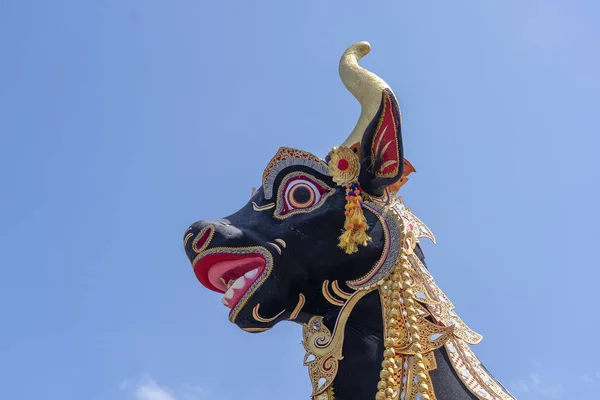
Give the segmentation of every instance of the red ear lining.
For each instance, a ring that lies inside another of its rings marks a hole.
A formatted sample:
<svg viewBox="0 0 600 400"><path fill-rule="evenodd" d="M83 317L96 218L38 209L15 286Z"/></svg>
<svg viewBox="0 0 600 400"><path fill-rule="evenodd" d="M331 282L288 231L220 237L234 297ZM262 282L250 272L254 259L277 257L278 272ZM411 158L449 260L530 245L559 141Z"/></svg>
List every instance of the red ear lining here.
<svg viewBox="0 0 600 400"><path fill-rule="evenodd" d="M389 93L386 90L383 95L383 108L373 139L371 147L371 154L372 160L377 161L375 173L375 177L380 178L393 178L400 177L400 168L402 161L400 157L399 128L398 111L395 106Z"/></svg>

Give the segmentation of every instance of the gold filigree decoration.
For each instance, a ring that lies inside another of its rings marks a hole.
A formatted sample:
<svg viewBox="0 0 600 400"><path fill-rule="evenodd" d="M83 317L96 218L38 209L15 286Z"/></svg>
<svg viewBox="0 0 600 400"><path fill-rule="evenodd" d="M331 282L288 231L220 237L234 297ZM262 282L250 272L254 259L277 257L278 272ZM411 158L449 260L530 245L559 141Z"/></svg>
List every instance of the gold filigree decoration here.
<svg viewBox="0 0 600 400"><path fill-rule="evenodd" d="M312 398L314 400L334 400L334 392L333 385L332 385L324 392Z"/></svg>
<svg viewBox="0 0 600 400"><path fill-rule="evenodd" d="M404 205L400 197L396 197L397 203L395 210L396 214L403 219L404 224L407 231L412 231L417 238L426 238L430 240L435 244L436 240L433 233L419 218L415 216L409 208Z"/></svg>
<svg viewBox="0 0 600 400"><path fill-rule="evenodd" d="M404 358L404 367L402 379L403 384L400 389L399 397L407 400L420 399L426 399L435 400L436 398L434 389L429 372L438 367L433 352L423 354L421 360L417 355L413 356L408 356Z"/></svg>
<svg viewBox="0 0 600 400"><path fill-rule="evenodd" d="M338 372L339 361L343 359L342 352L346 324L353 309L360 299L375 289L371 289L354 293L341 309L336 321L333 333L324 325L322 316L316 316L310 319L308 323L303 325L303 339L302 344L306 351L304 359L304 365L308 367L310 380L312 385L312 396L314 397L323 393L330 387Z"/></svg>
<svg viewBox="0 0 600 400"><path fill-rule="evenodd" d="M392 272L379 287L384 325L384 358L380 375L381 379L377 386L376 400L414 399L431 400L436 398L429 371L435 368L435 357L433 351L441 347L453 337L454 326L440 326L425 319L430 314L425 307L418 302L418 297L415 292L415 280L411 274L411 265L408 259L415 256L413 250L418 240L412 231L404 232L402 240L402 252Z"/></svg>
<svg viewBox="0 0 600 400"><path fill-rule="evenodd" d="M308 152L287 147L280 147L278 151L268 164L263 173L262 181L265 199L271 199L273 192L273 185L276 177L284 168L296 165L300 165L307 166L324 175L328 175L329 173L327 163L319 158Z"/></svg>
<svg viewBox="0 0 600 400"><path fill-rule="evenodd" d="M475 396L481 399L515 400L515 398L490 375L466 343L459 338L455 338L446 344L446 349L452 365L458 377Z"/></svg>
<svg viewBox="0 0 600 400"><path fill-rule="evenodd" d="M482 336L474 331L466 325L454 310L454 306L442 290L438 287L430 273L417 256L413 255L410 259L411 265L411 273L420 289L419 293L423 294L423 296L418 295L417 300L425 305L436 321L440 322L446 326L454 326L454 335L470 344L477 344L482 340Z"/></svg>

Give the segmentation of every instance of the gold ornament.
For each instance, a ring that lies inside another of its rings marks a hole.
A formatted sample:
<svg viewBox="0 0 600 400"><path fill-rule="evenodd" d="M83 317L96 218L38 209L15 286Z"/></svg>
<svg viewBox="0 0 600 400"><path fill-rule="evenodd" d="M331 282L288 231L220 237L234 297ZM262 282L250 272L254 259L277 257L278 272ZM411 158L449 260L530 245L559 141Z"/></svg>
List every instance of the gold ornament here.
<svg viewBox="0 0 600 400"><path fill-rule="evenodd" d="M344 232L340 235L338 246L344 250L348 254L352 254L358 251L358 245L366 246L371 238L366 232L368 225L362 207L363 196L361 196L362 192L358 183L347 184L346 191L346 197L347 203L345 207L345 213Z"/></svg>
<svg viewBox="0 0 600 400"><path fill-rule="evenodd" d="M297 318L301 311L305 303L305 296L301 293L300 292L298 302L291 314L289 320L294 320Z"/></svg>
<svg viewBox="0 0 600 400"><path fill-rule="evenodd" d="M253 309L252 311L252 315L255 320L262 323L269 323L274 321L275 320L285 312L285 310L283 310L273 317L267 318L260 316L259 311L260 303L257 303Z"/></svg>
<svg viewBox="0 0 600 400"><path fill-rule="evenodd" d="M336 321L333 333L323 324L323 317L317 316L310 319L308 323L303 325L303 339L302 344L306 351L304 359L304 365L308 366L311 383L313 388L312 393L313 398L318 398L330 388L337 374L339 361L343 359L342 352L346 324L353 309L359 301L373 290L356 291L346 302L340 311Z"/></svg>
<svg viewBox="0 0 600 400"><path fill-rule="evenodd" d="M452 333L452 328L441 327L431 323L424 318L428 314L421 305L415 302L413 289L414 281L410 272L409 256L413 255L413 250L416 245L416 239L411 232L404 235L402 249L394 268L382 283L379 288L381 300L384 325L384 357L375 399L394 400L402 397L407 400L416 398L425 399L436 399L428 372L435 363L435 359L426 361L425 356L433 355L433 350L444 345L449 339ZM421 334L427 335L428 340L423 340ZM434 333L437 337L432 339Z"/></svg>
<svg viewBox="0 0 600 400"><path fill-rule="evenodd" d="M360 160L353 150L347 147L333 147L332 151L329 154L330 159L328 165L330 173L335 183L340 186L344 186L357 181L360 170Z"/></svg>
<svg viewBox="0 0 600 400"><path fill-rule="evenodd" d="M328 285L329 287L329 280L325 280L322 285L322 293L325 299L331 304L339 307L343 306L345 302L334 297L329 290ZM344 298L344 300L347 300L348 296L347 298Z"/></svg>

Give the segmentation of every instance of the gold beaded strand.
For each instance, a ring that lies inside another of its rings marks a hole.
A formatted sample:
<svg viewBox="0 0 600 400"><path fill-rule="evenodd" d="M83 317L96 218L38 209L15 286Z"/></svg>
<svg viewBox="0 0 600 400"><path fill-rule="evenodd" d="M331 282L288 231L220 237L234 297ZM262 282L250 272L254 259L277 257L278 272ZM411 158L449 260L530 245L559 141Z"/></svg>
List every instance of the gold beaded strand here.
<svg viewBox="0 0 600 400"><path fill-rule="evenodd" d="M395 358L395 345L398 334L393 327L396 323L395 319L399 314L399 302L394 300L394 298L399 299L400 294L398 282L396 281L397 285L394 285L394 276L397 275L394 270L392 276L384 281L384 289L386 296L385 304L381 305L384 307L384 315L388 329L385 336L384 343L384 359L382 362L382 368L380 374L380 380L377 385L378 391L376 395L376 400L389 400L393 399L395 390L397 388L397 384L394 378L398 367Z"/></svg>
<svg viewBox="0 0 600 400"><path fill-rule="evenodd" d="M408 256L404 252L399 256L399 261L388 278L384 283L385 303L383 304L387 330L384 342L384 358L377 388L376 400L393 400L399 389L398 385L394 378L397 374L398 368L395 358L396 354L395 347L401 334L394 328L401 313L401 302L403 302L406 309L407 324L410 336L409 337L410 349L414 354L416 379L421 396L419 400L430 400L426 371L421 350L420 338L413 295L411 278L409 272Z"/></svg>
<svg viewBox="0 0 600 400"><path fill-rule="evenodd" d="M398 385L394 378L397 374L398 366L395 358L396 354L395 350L400 334L395 328L398 319L400 315L401 281L401 277L399 273L399 267L395 265L390 277L384 281L384 289L386 296L385 304L382 304L386 321L387 332L385 332L384 347L384 359L382 362L382 369L380 373L380 380L377 386L378 390L376 396L376 400L392 400L396 391L398 390Z"/></svg>
<svg viewBox="0 0 600 400"><path fill-rule="evenodd" d="M415 353L413 356L416 362L415 367L417 382L421 395L420 400L429 400L430 398L428 394L429 390L425 366L423 362L422 348L420 342L419 327L417 323L417 312L415 308L415 303L413 298L414 294L412 290L412 284L409 272L408 258L405 254L401 254L401 274L404 304L406 308L408 327L410 335L411 351Z"/></svg>

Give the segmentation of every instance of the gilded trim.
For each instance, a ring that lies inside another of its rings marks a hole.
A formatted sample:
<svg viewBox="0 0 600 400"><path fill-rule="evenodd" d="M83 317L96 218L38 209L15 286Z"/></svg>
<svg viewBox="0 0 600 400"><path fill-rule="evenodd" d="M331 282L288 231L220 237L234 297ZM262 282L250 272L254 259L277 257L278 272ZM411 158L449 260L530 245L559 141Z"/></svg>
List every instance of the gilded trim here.
<svg viewBox="0 0 600 400"><path fill-rule="evenodd" d="M260 212L263 211L269 210L275 207L275 203L270 203L263 206L258 206L256 202L253 201L252 203L254 211Z"/></svg>
<svg viewBox="0 0 600 400"><path fill-rule="evenodd" d="M193 235L191 232L189 233L187 233L184 239L184 248L187 244L187 243L189 240Z"/></svg>
<svg viewBox="0 0 600 400"><path fill-rule="evenodd" d="M328 287L329 281L325 280L322 285L322 293L325 299L332 305L340 307L344 305L344 301L339 300L337 299L329 292Z"/></svg>
<svg viewBox="0 0 600 400"><path fill-rule="evenodd" d="M282 250L277 244L270 242L266 242L270 245L277 251L280 256L282 254Z"/></svg>
<svg viewBox="0 0 600 400"><path fill-rule="evenodd" d="M285 312L285 310L283 310L273 317L269 318L264 318L259 315L259 311L260 303L257 303L253 309L252 311L252 315L255 320L262 323L269 323L274 321L275 320Z"/></svg>
<svg viewBox="0 0 600 400"><path fill-rule="evenodd" d="M295 320L298 316L302 309L305 303L305 296L301 293L300 292L298 302L291 314L289 320Z"/></svg>
<svg viewBox="0 0 600 400"><path fill-rule="evenodd" d="M352 293L348 293L344 291L340 288L337 280L334 280L332 283L332 289L335 294L341 298L346 300L351 297Z"/></svg>
<svg viewBox="0 0 600 400"><path fill-rule="evenodd" d="M267 331L271 329L272 328L260 328L257 327L253 328L243 328L241 329L247 332L253 333L257 333Z"/></svg>

